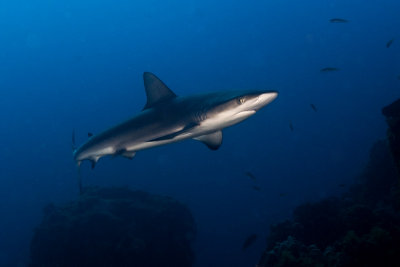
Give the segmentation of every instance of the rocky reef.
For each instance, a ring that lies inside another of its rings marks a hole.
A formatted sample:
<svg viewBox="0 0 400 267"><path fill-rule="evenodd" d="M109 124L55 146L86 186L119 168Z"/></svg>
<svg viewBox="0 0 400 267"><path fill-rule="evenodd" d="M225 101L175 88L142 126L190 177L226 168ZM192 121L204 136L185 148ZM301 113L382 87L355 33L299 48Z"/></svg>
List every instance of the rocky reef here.
<svg viewBox="0 0 400 267"><path fill-rule="evenodd" d="M400 99L398 99L398 100L387 106L382 109L382 113L386 118L387 123L389 127L388 130L388 139L391 145L391 149L395 162L397 169L398 172L400 172Z"/></svg>
<svg viewBox="0 0 400 267"><path fill-rule="evenodd" d="M196 233L194 220L189 210L182 204L168 197L153 195L139 191L132 191L126 188L88 188L77 200L61 206L50 205L45 208L43 221L35 231L31 244L31 267L62 266L136 266L151 267L160 266L183 267L193 266L194 256L191 245Z"/></svg>
<svg viewBox="0 0 400 267"><path fill-rule="evenodd" d="M400 194L398 173L400 164L400 100L383 109L389 125L388 140L379 141L374 144L370 152L370 159L365 169L352 186L340 197L330 198L314 203L308 203L301 205L294 210L292 219L271 226L266 248L257 266L261 267L272 266L326 266L330 267L365 266L400 266Z"/></svg>

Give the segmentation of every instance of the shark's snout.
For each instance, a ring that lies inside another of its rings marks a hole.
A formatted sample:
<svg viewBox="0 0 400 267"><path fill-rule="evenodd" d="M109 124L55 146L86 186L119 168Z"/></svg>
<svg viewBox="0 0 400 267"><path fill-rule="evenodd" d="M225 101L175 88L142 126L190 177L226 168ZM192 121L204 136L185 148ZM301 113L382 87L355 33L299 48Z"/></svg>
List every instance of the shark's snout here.
<svg viewBox="0 0 400 267"><path fill-rule="evenodd" d="M265 103L267 104L271 102L278 96L278 92L274 91L270 92L268 92L260 94L258 97L258 101L263 102L261 103Z"/></svg>
<svg viewBox="0 0 400 267"><path fill-rule="evenodd" d="M259 110L260 109L266 105L272 102L278 96L278 92L274 91L267 91L269 92L264 92L258 95L255 100L254 107L255 110Z"/></svg>

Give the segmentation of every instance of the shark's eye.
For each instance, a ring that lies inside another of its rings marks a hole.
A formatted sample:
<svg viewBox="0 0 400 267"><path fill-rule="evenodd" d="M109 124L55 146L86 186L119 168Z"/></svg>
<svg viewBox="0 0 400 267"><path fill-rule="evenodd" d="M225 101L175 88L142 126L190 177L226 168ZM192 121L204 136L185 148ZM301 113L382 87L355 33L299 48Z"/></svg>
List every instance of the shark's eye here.
<svg viewBox="0 0 400 267"><path fill-rule="evenodd" d="M237 103L240 105L244 103L245 102L245 98L244 97L241 97L237 98Z"/></svg>

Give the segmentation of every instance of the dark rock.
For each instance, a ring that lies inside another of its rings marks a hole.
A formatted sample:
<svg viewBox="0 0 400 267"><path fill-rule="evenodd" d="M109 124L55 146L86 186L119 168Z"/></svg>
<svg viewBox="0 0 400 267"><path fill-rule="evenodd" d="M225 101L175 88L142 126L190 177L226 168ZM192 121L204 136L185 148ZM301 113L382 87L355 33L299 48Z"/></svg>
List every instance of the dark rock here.
<svg viewBox="0 0 400 267"><path fill-rule="evenodd" d="M44 218L40 226L36 229L31 245L31 267L60 266L141 266L145 267L160 266L183 267L192 266L194 256L191 247L191 243L195 235L195 224L190 212L185 206L170 198L150 194L138 191L133 192L125 188L90 188L83 193L78 200L59 206L52 205L45 208Z"/></svg>
<svg viewBox="0 0 400 267"><path fill-rule="evenodd" d="M324 266L325 260L321 251L315 244L307 246L297 240L293 236L288 236L286 240L276 243L272 250L264 252L264 254L260 262L257 266L259 267L263 266L292 267Z"/></svg>
<svg viewBox="0 0 400 267"><path fill-rule="evenodd" d="M400 174L400 99L387 106L382 109L382 114L386 117L387 123L389 127L387 133L388 139L390 143L391 151L393 155L397 170Z"/></svg>
<svg viewBox="0 0 400 267"><path fill-rule="evenodd" d="M309 203L301 205L294 210L293 219L271 226L267 247L259 262L258 267L275 266L319 266L336 267L359 266L400 266L400 245L400 220L399 181L387 141L379 141L371 148L370 159L365 169L358 178L356 184L350 187L349 191L337 198L330 198L314 203Z"/></svg>
<svg viewBox="0 0 400 267"><path fill-rule="evenodd" d="M391 104L387 106L382 109L382 113L385 117L389 118L390 117L400 117L400 99L398 99Z"/></svg>
<svg viewBox="0 0 400 267"><path fill-rule="evenodd" d="M347 195L354 201L364 204L372 208L379 203L383 204L392 205L394 204L394 195L399 187L398 186L399 181L398 176L389 145L387 141L382 140L375 143L370 150L370 158L368 163L364 170L357 179L357 184L350 187L350 189Z"/></svg>

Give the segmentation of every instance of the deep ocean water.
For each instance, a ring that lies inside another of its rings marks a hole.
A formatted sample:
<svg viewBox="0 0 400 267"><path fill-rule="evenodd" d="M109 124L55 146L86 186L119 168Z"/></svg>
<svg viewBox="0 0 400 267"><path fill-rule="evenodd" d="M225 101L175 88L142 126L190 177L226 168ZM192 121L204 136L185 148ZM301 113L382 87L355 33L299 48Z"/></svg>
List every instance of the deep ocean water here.
<svg viewBox="0 0 400 267"><path fill-rule="evenodd" d="M81 169L84 186L88 188L128 188L174 199L190 211L196 226L196 238L190 237L194 266L255 266L264 254L274 247L274 243L266 244L266 240L295 244L304 256L317 253L313 243L323 253L321 246L336 243L335 248L347 246L329 239L304 237L293 229L278 231L281 237L271 236L271 229L289 219L289 225L308 217L295 217L305 205L311 209L333 198L340 199L353 192L347 199L363 201L361 211L374 212L380 207L379 194L362 196L351 190L370 164L370 150L378 140L386 140L388 125L380 110L400 97L400 2L395 0L367 1L356 0L298 1L291 0L209 1L126 1L85 1L18 0L0 2L0 133L2 144L0 161L0 266L28 266L31 262L31 241L46 215L43 209L51 203L59 209L78 199L77 172L71 149L71 132L75 129L77 144L85 143L88 132L96 134L140 112L146 102L142 73L148 71L155 73L178 95L183 96L214 91L252 89L280 91L278 98L246 121L224 130L223 145L215 152L198 142L189 140L138 152L134 159L106 157L100 160L93 171L85 161ZM386 224L362 230L342 228L343 240L350 244L377 237L385 241L387 230ZM389 211L388 221L395 221L398 211Z"/></svg>

